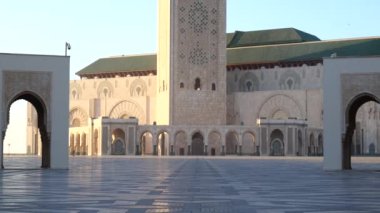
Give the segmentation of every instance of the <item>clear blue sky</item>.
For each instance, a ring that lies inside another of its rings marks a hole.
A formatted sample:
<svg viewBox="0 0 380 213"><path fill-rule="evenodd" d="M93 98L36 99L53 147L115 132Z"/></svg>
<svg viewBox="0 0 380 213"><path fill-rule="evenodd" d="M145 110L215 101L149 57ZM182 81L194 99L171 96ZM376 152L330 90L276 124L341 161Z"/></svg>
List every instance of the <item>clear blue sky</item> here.
<svg viewBox="0 0 380 213"><path fill-rule="evenodd" d="M0 0L0 52L45 54L64 55L64 43L67 41L71 43L72 49L69 53L71 57L71 79L75 78L74 73L99 58L117 55L139 54L156 52L157 12L157 0L41 0ZM322 39L334 39L373 36L380 36L380 0L320 0L316 1L294 0L283 1L279 0L227 0L227 32L238 30L255 30L290 27L294 27L315 35Z"/></svg>
<svg viewBox="0 0 380 213"><path fill-rule="evenodd" d="M157 0L0 0L0 52L64 55L66 41L71 42L72 50L68 52L71 57L71 79L79 78L73 74L99 58L117 55L152 53L156 52L157 14ZM293 27L315 35L324 40L358 37L380 36L380 0L320 0L316 1L296 0L283 1L279 0L227 0L227 31L243 30L243 31ZM11 143L11 152L23 152L25 146L18 142L22 134L16 129L14 137L4 144L5 152L9 151L7 144ZM18 111L17 115L22 115L20 111L25 110L25 104L19 105L15 104L14 111ZM16 122L25 123L25 117L17 118L11 110L11 122L15 117Z"/></svg>

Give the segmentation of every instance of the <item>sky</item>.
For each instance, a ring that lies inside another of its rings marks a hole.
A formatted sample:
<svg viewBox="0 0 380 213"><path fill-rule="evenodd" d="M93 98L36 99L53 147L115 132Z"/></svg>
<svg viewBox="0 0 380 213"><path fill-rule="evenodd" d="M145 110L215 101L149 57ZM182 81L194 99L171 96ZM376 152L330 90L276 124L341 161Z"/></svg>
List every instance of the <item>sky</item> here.
<svg viewBox="0 0 380 213"><path fill-rule="evenodd" d="M157 0L35 0L31 1L23 0L0 0L0 52L7 53L18 53L64 55L65 51L65 42L69 42L72 46L68 53L71 59L70 72L70 79L80 79L74 73L100 58L119 55L127 55L151 53L157 52ZM227 32L259 30L292 27L313 34L323 40L375 36L380 36L380 28L378 22L380 18L380 0L320 0L316 1L296 0L283 1L279 0L227 0ZM19 107L15 107L17 111L24 110ZM16 115L11 110L11 118Z"/></svg>

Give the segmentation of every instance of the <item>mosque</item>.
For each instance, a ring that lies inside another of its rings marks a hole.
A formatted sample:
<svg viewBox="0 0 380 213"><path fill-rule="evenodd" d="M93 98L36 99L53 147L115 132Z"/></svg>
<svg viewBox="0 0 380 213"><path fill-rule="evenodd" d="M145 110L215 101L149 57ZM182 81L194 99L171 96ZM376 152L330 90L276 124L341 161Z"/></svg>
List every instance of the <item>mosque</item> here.
<svg viewBox="0 0 380 213"><path fill-rule="evenodd" d="M323 92L322 80L324 75L324 58L347 57L368 57L380 55L380 37L360 38L333 40L320 40L317 36L292 28L226 33L226 0L201 0L171 1L159 0L158 54L133 55L101 58L78 71L79 80L70 80L69 129L69 154L94 156L111 155L249 155L272 156L306 156L323 155ZM380 154L380 107L374 102L368 102L362 106L356 116L356 126L352 146L353 154ZM28 134L33 136L28 142L28 153L38 153L38 134L36 113L29 106L28 121Z"/></svg>

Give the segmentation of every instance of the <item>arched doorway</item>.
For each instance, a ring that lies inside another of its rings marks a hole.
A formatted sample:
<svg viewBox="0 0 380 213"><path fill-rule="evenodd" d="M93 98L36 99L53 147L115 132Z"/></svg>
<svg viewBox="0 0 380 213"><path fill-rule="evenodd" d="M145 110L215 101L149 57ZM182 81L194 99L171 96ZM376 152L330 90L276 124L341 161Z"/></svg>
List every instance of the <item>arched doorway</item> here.
<svg viewBox="0 0 380 213"><path fill-rule="evenodd" d="M113 139L111 147L111 154L114 155L125 155L126 151L125 136L125 135L124 131L118 128L118 129L113 130L112 135L112 139Z"/></svg>
<svg viewBox="0 0 380 213"><path fill-rule="evenodd" d="M273 156L284 156L284 150L283 135L282 131L278 129L274 130L273 130L270 136L270 142L271 140L270 149L270 155Z"/></svg>
<svg viewBox="0 0 380 213"><path fill-rule="evenodd" d="M98 139L99 135L98 133L98 129L95 129L93 135L93 147L92 145L93 149L93 155L98 155Z"/></svg>
<svg viewBox="0 0 380 213"><path fill-rule="evenodd" d="M314 139L314 135L312 132L310 135L309 141L310 145L309 146L308 155L315 155L315 146Z"/></svg>
<svg viewBox="0 0 380 213"><path fill-rule="evenodd" d="M152 133L148 132L144 132L141 137L140 143L141 150L141 154L144 155L153 155L153 140Z"/></svg>
<svg viewBox="0 0 380 213"><path fill-rule="evenodd" d="M302 156L304 155L303 146L302 134L301 130L298 130L298 138L297 136L298 140L298 147L297 151L298 149L297 154L298 156Z"/></svg>
<svg viewBox="0 0 380 213"><path fill-rule="evenodd" d="M87 138L85 133L82 133L81 142L81 155L87 155L88 151L87 150L88 146L87 145Z"/></svg>
<svg viewBox="0 0 380 213"><path fill-rule="evenodd" d="M75 153L74 137L74 134L70 134L69 150L70 155L74 155Z"/></svg>
<svg viewBox="0 0 380 213"><path fill-rule="evenodd" d="M41 136L41 140L42 148L41 153L42 157L41 168L50 168L50 134L47 130L47 112L46 107L41 98L37 95L31 92L22 92L16 96L12 99L11 100L7 106L7 110L6 119L7 125L9 124L10 114L9 112L12 104L17 101L20 100L24 100L30 103L35 109L37 113L37 125ZM5 136L5 131L2 132L3 136ZM4 142L2 139L2 144L1 144L3 147ZM2 164L2 168L4 168L4 165ZM0 161L3 162L3 159ZM30 136L34 137L33 135ZM67 140L66 143L67 145ZM3 152L4 154L4 149Z"/></svg>
<svg viewBox="0 0 380 213"><path fill-rule="evenodd" d="M238 144L239 146L238 139L238 134L236 132L232 131L231 131L227 133L226 138L226 154L229 155L233 155L238 153Z"/></svg>
<svg viewBox="0 0 380 213"><path fill-rule="evenodd" d="M373 101L377 103L379 103L379 99L373 95L368 93L363 93L353 98L347 106L345 115L346 117L346 127L345 136L343 139L343 144L342 148L343 152L342 159L342 168L347 170L352 169L351 164L352 146L353 136L356 126L356 115L360 107L364 104L368 102Z"/></svg>
<svg viewBox="0 0 380 213"><path fill-rule="evenodd" d="M243 134L242 149L242 154L245 155L251 155L258 154L258 151L256 147L255 138L254 134L250 132L247 132Z"/></svg>
<svg viewBox="0 0 380 213"><path fill-rule="evenodd" d="M184 131L180 131L175 134L174 153L176 155L178 155L182 156L187 154L188 152L188 150L186 138L186 133Z"/></svg>
<svg viewBox="0 0 380 213"><path fill-rule="evenodd" d="M369 146L369 155L375 155L376 150L374 142L373 144L372 142Z"/></svg>
<svg viewBox="0 0 380 213"><path fill-rule="evenodd" d="M199 155L204 155L204 139L203 135L199 132L197 132L193 134L192 138L191 151L192 155L196 155L201 156Z"/></svg>
<svg viewBox="0 0 380 213"><path fill-rule="evenodd" d="M157 152L159 156L164 156L169 154L169 146L170 142L169 140L169 136L168 132L164 132L166 131L159 133L157 137Z"/></svg>
<svg viewBox="0 0 380 213"><path fill-rule="evenodd" d="M209 133L208 140L207 154L213 156L221 155L221 135L220 133L216 131L211 131L213 132Z"/></svg>
<svg viewBox="0 0 380 213"><path fill-rule="evenodd" d="M319 156L323 156L323 138L322 134L319 134L318 137L318 154Z"/></svg>

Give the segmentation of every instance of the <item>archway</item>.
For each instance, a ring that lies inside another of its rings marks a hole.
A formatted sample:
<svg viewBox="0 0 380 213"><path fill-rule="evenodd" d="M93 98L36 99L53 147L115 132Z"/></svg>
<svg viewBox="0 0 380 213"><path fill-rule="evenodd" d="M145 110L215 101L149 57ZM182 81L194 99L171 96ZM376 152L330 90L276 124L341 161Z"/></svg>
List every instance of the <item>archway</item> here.
<svg viewBox="0 0 380 213"><path fill-rule="evenodd" d="M318 137L318 154L319 156L323 156L323 138L322 134L319 134Z"/></svg>
<svg viewBox="0 0 380 213"><path fill-rule="evenodd" d="M35 109L37 113L37 124L41 137L42 148L41 153L42 157L41 168L50 168L50 133L47 132L47 125L46 127L47 119L47 112L46 107L41 98L37 95L31 92L22 92L13 98L7 106L6 122L9 124L10 115L10 111L11 105L15 102L19 100L24 100L30 103ZM4 142L2 139L2 144L1 144L3 147ZM2 135L5 136L5 130ZM4 168L4 166L2 163L2 168ZM3 159L0 161L3 162ZM32 137L34 137L33 134Z"/></svg>
<svg viewBox="0 0 380 213"><path fill-rule="evenodd" d="M199 132L197 132L193 134L192 138L191 151L192 155L196 155L201 156L199 155L204 155L204 139L203 135Z"/></svg>
<svg viewBox="0 0 380 213"><path fill-rule="evenodd" d="M169 154L169 146L170 142L169 140L169 136L168 132L163 131L157 135L157 152L159 156L164 156Z"/></svg>
<svg viewBox="0 0 380 213"><path fill-rule="evenodd" d="M81 155L87 155L88 152L87 147L88 149L87 142L87 138L85 133L82 133L81 142Z"/></svg>
<svg viewBox="0 0 380 213"><path fill-rule="evenodd" d="M270 142L271 140L270 149L270 155L273 156L284 156L284 147L283 138L283 134L280 129L276 129L274 130L273 130L270 136Z"/></svg>
<svg viewBox="0 0 380 213"><path fill-rule="evenodd" d="M96 155L94 156L98 155L98 140L99 136L98 129L95 129L93 135L93 146L92 144L93 150L93 155Z"/></svg>
<svg viewBox="0 0 380 213"><path fill-rule="evenodd" d="M367 102L373 101L377 103L379 103L379 102L378 98L371 94L367 93L363 93L353 98L349 104L347 106L345 115L346 117L346 127L345 136L343 139L342 154L343 152L342 159L342 168L348 170L352 169L351 164L352 146L353 136L356 126L356 115L360 107Z"/></svg>
<svg viewBox="0 0 380 213"><path fill-rule="evenodd" d="M118 128L118 129L113 130L112 135L112 139L113 139L111 147L111 155L125 155L126 151L125 135L124 131Z"/></svg>
<svg viewBox="0 0 380 213"><path fill-rule="evenodd" d="M74 155L75 154L75 150L74 137L75 137L74 134L71 133L70 135L69 150L70 155Z"/></svg>
<svg viewBox="0 0 380 213"><path fill-rule="evenodd" d="M315 146L314 139L314 135L312 132L310 135L309 142L309 146L308 155L315 155Z"/></svg>
<svg viewBox="0 0 380 213"><path fill-rule="evenodd" d="M208 143L207 154L212 156L221 155L221 135L220 133L216 131L213 131L209 134L208 139Z"/></svg>
<svg viewBox="0 0 380 213"><path fill-rule="evenodd" d="M175 134L175 145L174 149L175 155L179 155L182 156L187 154L188 152L188 150L186 138L186 133L184 131L180 131Z"/></svg>
<svg viewBox="0 0 380 213"><path fill-rule="evenodd" d="M237 154L238 152L238 144L239 146L238 139L238 134L236 132L232 131L231 131L227 133L226 138L226 154L229 155Z"/></svg>
<svg viewBox="0 0 380 213"><path fill-rule="evenodd" d="M247 132L243 134L242 149L242 154L245 155L251 155L258 154L258 152L255 141L255 137L253 133L249 132Z"/></svg>
<svg viewBox="0 0 380 213"><path fill-rule="evenodd" d="M297 154L298 156L302 156L304 155L303 146L302 134L301 130L298 130L298 138L297 136L298 140L298 147L297 151L298 149Z"/></svg>
<svg viewBox="0 0 380 213"><path fill-rule="evenodd" d="M153 155L153 140L152 133L148 132L144 132L141 136L140 142L141 152L142 155Z"/></svg>

